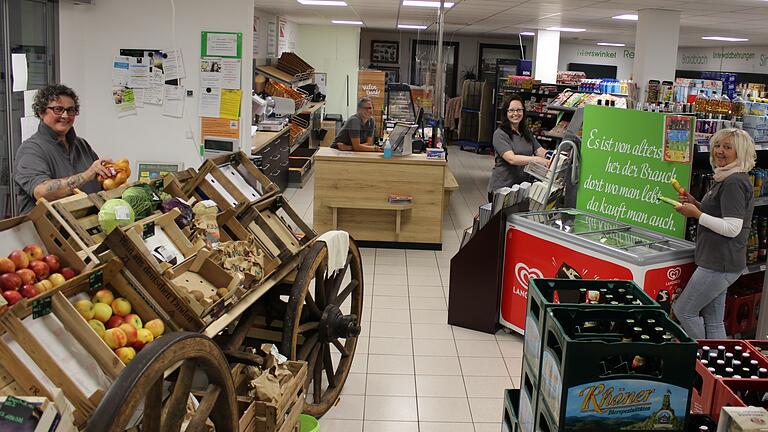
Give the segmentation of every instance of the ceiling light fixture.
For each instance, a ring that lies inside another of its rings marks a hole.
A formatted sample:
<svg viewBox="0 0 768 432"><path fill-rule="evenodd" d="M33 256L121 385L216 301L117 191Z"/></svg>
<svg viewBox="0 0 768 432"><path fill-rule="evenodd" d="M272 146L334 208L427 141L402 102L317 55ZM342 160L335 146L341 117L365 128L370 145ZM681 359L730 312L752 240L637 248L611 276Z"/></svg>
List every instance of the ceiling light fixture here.
<svg viewBox="0 0 768 432"><path fill-rule="evenodd" d="M524 36L535 36L535 33L533 32L520 32L519 35Z"/></svg>
<svg viewBox="0 0 768 432"><path fill-rule="evenodd" d="M403 29L417 29L422 30L427 28L427 26L425 25L418 25L402 24L398 24L398 28Z"/></svg>
<svg viewBox="0 0 768 432"><path fill-rule="evenodd" d="M708 36L706 37L702 37L703 40L723 41L730 42L745 42L750 40L746 38L721 37L719 36Z"/></svg>
<svg viewBox="0 0 768 432"><path fill-rule="evenodd" d="M558 27L550 27L546 29L550 31L571 32L585 32L586 30L587 29L579 28Z"/></svg>
<svg viewBox="0 0 768 432"><path fill-rule="evenodd" d="M323 6L349 6L345 1L337 0L297 0L300 4L304 5Z"/></svg>
<svg viewBox="0 0 768 432"><path fill-rule="evenodd" d="M599 42L595 45L602 46L607 46L620 47L624 47L627 45L623 43L615 43L603 42Z"/></svg>
<svg viewBox="0 0 768 432"><path fill-rule="evenodd" d="M623 14L621 15L611 17L614 19L621 20L639 21L639 16L636 14Z"/></svg>
<svg viewBox="0 0 768 432"><path fill-rule="evenodd" d="M339 20L332 20L331 22L334 24L356 25L363 25L363 22L361 21L357 21Z"/></svg>
<svg viewBox="0 0 768 432"><path fill-rule="evenodd" d="M411 0L403 0L402 5L405 6L427 7L440 8L440 1ZM444 2L444 8L451 8L455 4L452 2Z"/></svg>

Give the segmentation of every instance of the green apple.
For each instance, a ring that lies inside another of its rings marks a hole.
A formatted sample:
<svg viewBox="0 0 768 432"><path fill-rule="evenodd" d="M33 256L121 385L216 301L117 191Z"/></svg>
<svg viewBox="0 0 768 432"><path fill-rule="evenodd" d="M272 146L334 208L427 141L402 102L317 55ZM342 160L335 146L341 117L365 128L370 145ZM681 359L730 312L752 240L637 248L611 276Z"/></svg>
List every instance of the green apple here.
<svg viewBox="0 0 768 432"><path fill-rule="evenodd" d="M106 328L102 322L98 320L94 319L92 319L88 321L88 323L99 336L103 338L105 331L106 333Z"/></svg>
<svg viewBox="0 0 768 432"><path fill-rule="evenodd" d="M82 299L75 302L74 307L83 318L88 321L93 319L95 314L94 305L90 300Z"/></svg>
<svg viewBox="0 0 768 432"><path fill-rule="evenodd" d="M94 318L101 322L105 323L109 320L112 315L112 309L109 305L102 303L97 303L93 305L94 309Z"/></svg>

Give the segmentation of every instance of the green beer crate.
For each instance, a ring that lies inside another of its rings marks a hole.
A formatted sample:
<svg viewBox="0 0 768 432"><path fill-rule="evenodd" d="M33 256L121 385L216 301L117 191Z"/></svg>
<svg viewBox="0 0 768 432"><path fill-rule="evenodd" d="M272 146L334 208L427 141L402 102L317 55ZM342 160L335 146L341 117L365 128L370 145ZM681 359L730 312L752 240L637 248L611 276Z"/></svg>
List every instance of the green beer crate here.
<svg viewBox="0 0 768 432"><path fill-rule="evenodd" d="M520 398L520 394L521 390L515 389L506 389L504 392L504 407L502 427L502 432L520 432L518 421L518 409Z"/></svg>
<svg viewBox="0 0 768 432"><path fill-rule="evenodd" d="M683 432L687 418L691 399L697 344L661 310L646 308L633 309L619 308L560 307L554 306L548 309L542 351L540 385L536 412L548 411L552 418L551 430L566 431L635 431L660 429Z"/></svg>

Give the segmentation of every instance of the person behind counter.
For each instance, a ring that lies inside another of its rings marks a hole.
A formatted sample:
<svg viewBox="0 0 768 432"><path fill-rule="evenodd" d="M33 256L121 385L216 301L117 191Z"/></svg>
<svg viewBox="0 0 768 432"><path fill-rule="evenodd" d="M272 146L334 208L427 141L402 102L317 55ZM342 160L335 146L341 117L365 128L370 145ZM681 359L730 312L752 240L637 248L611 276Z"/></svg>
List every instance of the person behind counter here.
<svg viewBox="0 0 768 432"><path fill-rule="evenodd" d="M683 329L694 339L726 339L724 317L727 288L740 277L746 268L746 252L754 206L754 190L747 173L755 166L756 155L755 145L751 137L744 131L732 128L720 130L713 135L710 142L710 162L714 172L715 183L700 202L684 191L679 196L681 204L675 208L682 215L699 220L694 258L697 268L679 298L672 304L672 308Z"/></svg>
<svg viewBox="0 0 768 432"><path fill-rule="evenodd" d="M337 134L331 147L336 149L345 151L368 152L376 152L381 151L378 146L373 145L373 138L375 131L375 122L372 116L373 105L371 99L366 96L358 100L357 107L357 113L349 117Z"/></svg>
<svg viewBox="0 0 768 432"><path fill-rule="evenodd" d="M531 161L537 161L547 166L550 162L545 158L546 152L529 130L526 121L526 112L522 98L517 94L512 94L505 102L503 106L507 107L506 115L502 124L494 133L492 141L495 152L495 163L488 186L488 198L491 203L493 199L493 193L497 188L508 187L530 180L530 176L523 170Z"/></svg>
<svg viewBox="0 0 768 432"><path fill-rule="evenodd" d="M88 143L76 135L73 125L80 109L78 97L72 89L60 84L46 86L38 91L33 102L33 109L40 122L37 132L22 143L15 157L14 164L14 181L17 187L16 196L19 214L24 214L31 210L38 199L43 198L52 201L72 194L76 188L87 193L93 193L102 190L96 178L98 174L109 178L110 172L101 162L112 162L108 159L100 159Z"/></svg>

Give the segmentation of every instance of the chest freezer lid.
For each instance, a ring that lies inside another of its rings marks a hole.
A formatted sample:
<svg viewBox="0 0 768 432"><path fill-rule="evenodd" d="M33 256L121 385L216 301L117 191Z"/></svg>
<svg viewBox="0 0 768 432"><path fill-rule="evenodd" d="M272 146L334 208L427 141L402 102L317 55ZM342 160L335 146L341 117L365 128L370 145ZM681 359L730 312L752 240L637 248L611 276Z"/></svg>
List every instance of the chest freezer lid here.
<svg viewBox="0 0 768 432"><path fill-rule="evenodd" d="M512 214L507 223L568 242L572 242L597 252L639 265L648 265L661 262L692 258L695 245L687 241L664 235L575 209L559 209L548 211Z"/></svg>

